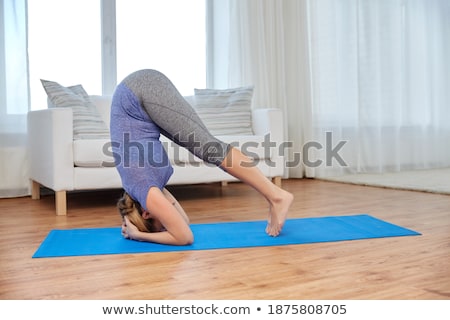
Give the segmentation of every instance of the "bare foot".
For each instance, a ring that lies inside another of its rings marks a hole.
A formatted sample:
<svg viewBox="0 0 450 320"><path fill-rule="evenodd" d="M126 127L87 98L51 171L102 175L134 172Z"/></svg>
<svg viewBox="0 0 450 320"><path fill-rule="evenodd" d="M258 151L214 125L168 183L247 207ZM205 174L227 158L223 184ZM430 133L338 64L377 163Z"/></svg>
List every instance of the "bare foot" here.
<svg viewBox="0 0 450 320"><path fill-rule="evenodd" d="M267 234L274 237L279 235L284 224L286 220L289 209L292 203L294 198L292 194L280 188L280 194L274 199L270 201L270 207L269 212L268 223L266 229Z"/></svg>

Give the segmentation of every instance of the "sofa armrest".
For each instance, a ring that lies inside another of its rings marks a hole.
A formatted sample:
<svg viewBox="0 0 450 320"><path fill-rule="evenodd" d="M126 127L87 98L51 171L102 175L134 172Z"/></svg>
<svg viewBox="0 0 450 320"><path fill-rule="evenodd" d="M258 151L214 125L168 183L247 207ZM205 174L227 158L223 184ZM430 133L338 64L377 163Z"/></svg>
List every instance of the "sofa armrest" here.
<svg viewBox="0 0 450 320"><path fill-rule="evenodd" d="M55 191L68 190L73 190L73 172L74 168L73 155L73 111L69 108L51 108L47 109L29 112L27 117L28 123L28 147L30 166L30 179L39 183Z"/></svg>
<svg viewBox="0 0 450 320"><path fill-rule="evenodd" d="M253 130L256 135L265 135L270 134L270 141L275 142L277 147L282 143L284 139L284 135L283 116L281 109L273 108L262 108L258 109L252 109L252 124Z"/></svg>

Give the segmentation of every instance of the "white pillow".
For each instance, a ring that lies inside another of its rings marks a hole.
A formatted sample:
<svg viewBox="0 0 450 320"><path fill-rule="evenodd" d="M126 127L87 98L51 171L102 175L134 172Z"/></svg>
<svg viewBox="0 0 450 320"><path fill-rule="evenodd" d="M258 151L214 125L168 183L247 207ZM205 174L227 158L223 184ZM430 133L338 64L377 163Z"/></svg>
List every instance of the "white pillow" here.
<svg viewBox="0 0 450 320"><path fill-rule="evenodd" d="M254 86L242 87L222 90L214 89L194 89L195 95L194 104L194 108L197 112L199 116L213 135L253 135L251 112L251 108Z"/></svg>
<svg viewBox="0 0 450 320"><path fill-rule="evenodd" d="M73 111L73 131L74 139L109 139L110 136L108 127L102 119L96 108L90 100L89 96L81 85L65 87L56 82L41 79L41 82L47 94L51 107L70 107Z"/></svg>

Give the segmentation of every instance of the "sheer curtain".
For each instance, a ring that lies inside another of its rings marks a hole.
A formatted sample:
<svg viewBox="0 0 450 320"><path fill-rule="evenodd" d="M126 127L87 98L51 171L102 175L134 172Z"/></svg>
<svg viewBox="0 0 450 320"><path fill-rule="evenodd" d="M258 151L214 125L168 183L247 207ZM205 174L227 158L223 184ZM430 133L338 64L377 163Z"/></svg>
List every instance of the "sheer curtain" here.
<svg viewBox="0 0 450 320"><path fill-rule="evenodd" d="M276 146L276 151L284 155L288 166L286 176L295 177L302 177L304 173L304 167L298 157L301 153L303 141L311 139L311 125L310 94L307 21L307 6L305 1L291 0L230 0L230 19L228 81L230 87L251 84L255 86L254 97L254 106L281 108L284 113L287 126L285 130L285 146Z"/></svg>
<svg viewBox="0 0 450 320"><path fill-rule="evenodd" d="M333 0L230 0L230 50L229 79L230 85L254 84L256 105L265 105L282 108L285 112L287 125L286 138L291 146L288 157L289 175L293 177L316 177L358 172L382 172L450 166L450 65L447 60L450 55L450 2L443 0L355 0L351 1Z"/></svg>
<svg viewBox="0 0 450 320"><path fill-rule="evenodd" d="M29 195L28 170L26 140L26 115L29 109L28 68L27 55L26 0L0 0L1 7L0 38L0 198Z"/></svg>
<svg viewBox="0 0 450 320"><path fill-rule="evenodd" d="M310 176L322 176L361 172L385 172L450 166L450 65L448 61L450 54L450 2L443 0L336 1L332 0L309 1L312 96L313 128L314 140L326 145L325 132L332 132L333 147L341 141L347 142L340 150L340 159L330 159L326 148L316 151L318 159L329 159L329 163L309 171Z"/></svg>

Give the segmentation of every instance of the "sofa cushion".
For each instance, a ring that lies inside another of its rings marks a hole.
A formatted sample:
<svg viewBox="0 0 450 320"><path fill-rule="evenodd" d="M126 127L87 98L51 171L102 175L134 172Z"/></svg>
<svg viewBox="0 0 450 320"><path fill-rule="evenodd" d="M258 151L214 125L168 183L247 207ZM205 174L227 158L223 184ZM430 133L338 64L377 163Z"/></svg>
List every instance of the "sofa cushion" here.
<svg viewBox="0 0 450 320"><path fill-rule="evenodd" d="M80 167L91 167L114 166L114 161L110 145L110 138L106 139L82 139L74 140L73 145L73 149L74 165Z"/></svg>
<svg viewBox="0 0 450 320"><path fill-rule="evenodd" d="M74 141L73 145L74 165L80 167L91 167L114 166L114 162L109 139L80 139ZM274 151L272 147L264 145L265 137L256 135L248 136L239 135L235 136L218 136L219 139L230 144L240 150L252 159L259 160L272 158ZM168 154L170 160L172 164L187 163L193 163L202 162L202 160L194 156L186 149L177 145L162 135L161 140Z"/></svg>
<svg viewBox="0 0 450 320"><path fill-rule="evenodd" d="M243 87L223 90L211 89L194 89L195 94L194 107L200 117L213 135L253 135L252 129L251 110L253 91L253 86Z"/></svg>
<svg viewBox="0 0 450 320"><path fill-rule="evenodd" d="M109 132L108 128L90 99L84 88L80 85L65 87L56 82L41 79L41 82L47 94L49 101L49 107L65 107L72 108L73 112L73 131L74 139L94 139L109 138Z"/></svg>
<svg viewBox="0 0 450 320"><path fill-rule="evenodd" d="M110 119L112 96L106 96L108 95L103 96L97 95L90 95L90 100L96 108L101 117L106 125L108 130L109 130Z"/></svg>
<svg viewBox="0 0 450 320"><path fill-rule="evenodd" d="M218 139L230 144L240 150L252 159L259 160L271 158L273 153L273 148L266 147L264 143L265 136L250 135L248 136L241 135L231 136L217 136ZM202 162L202 160L192 154L186 149L177 145L162 135L161 140L167 151L169 159L173 164Z"/></svg>

